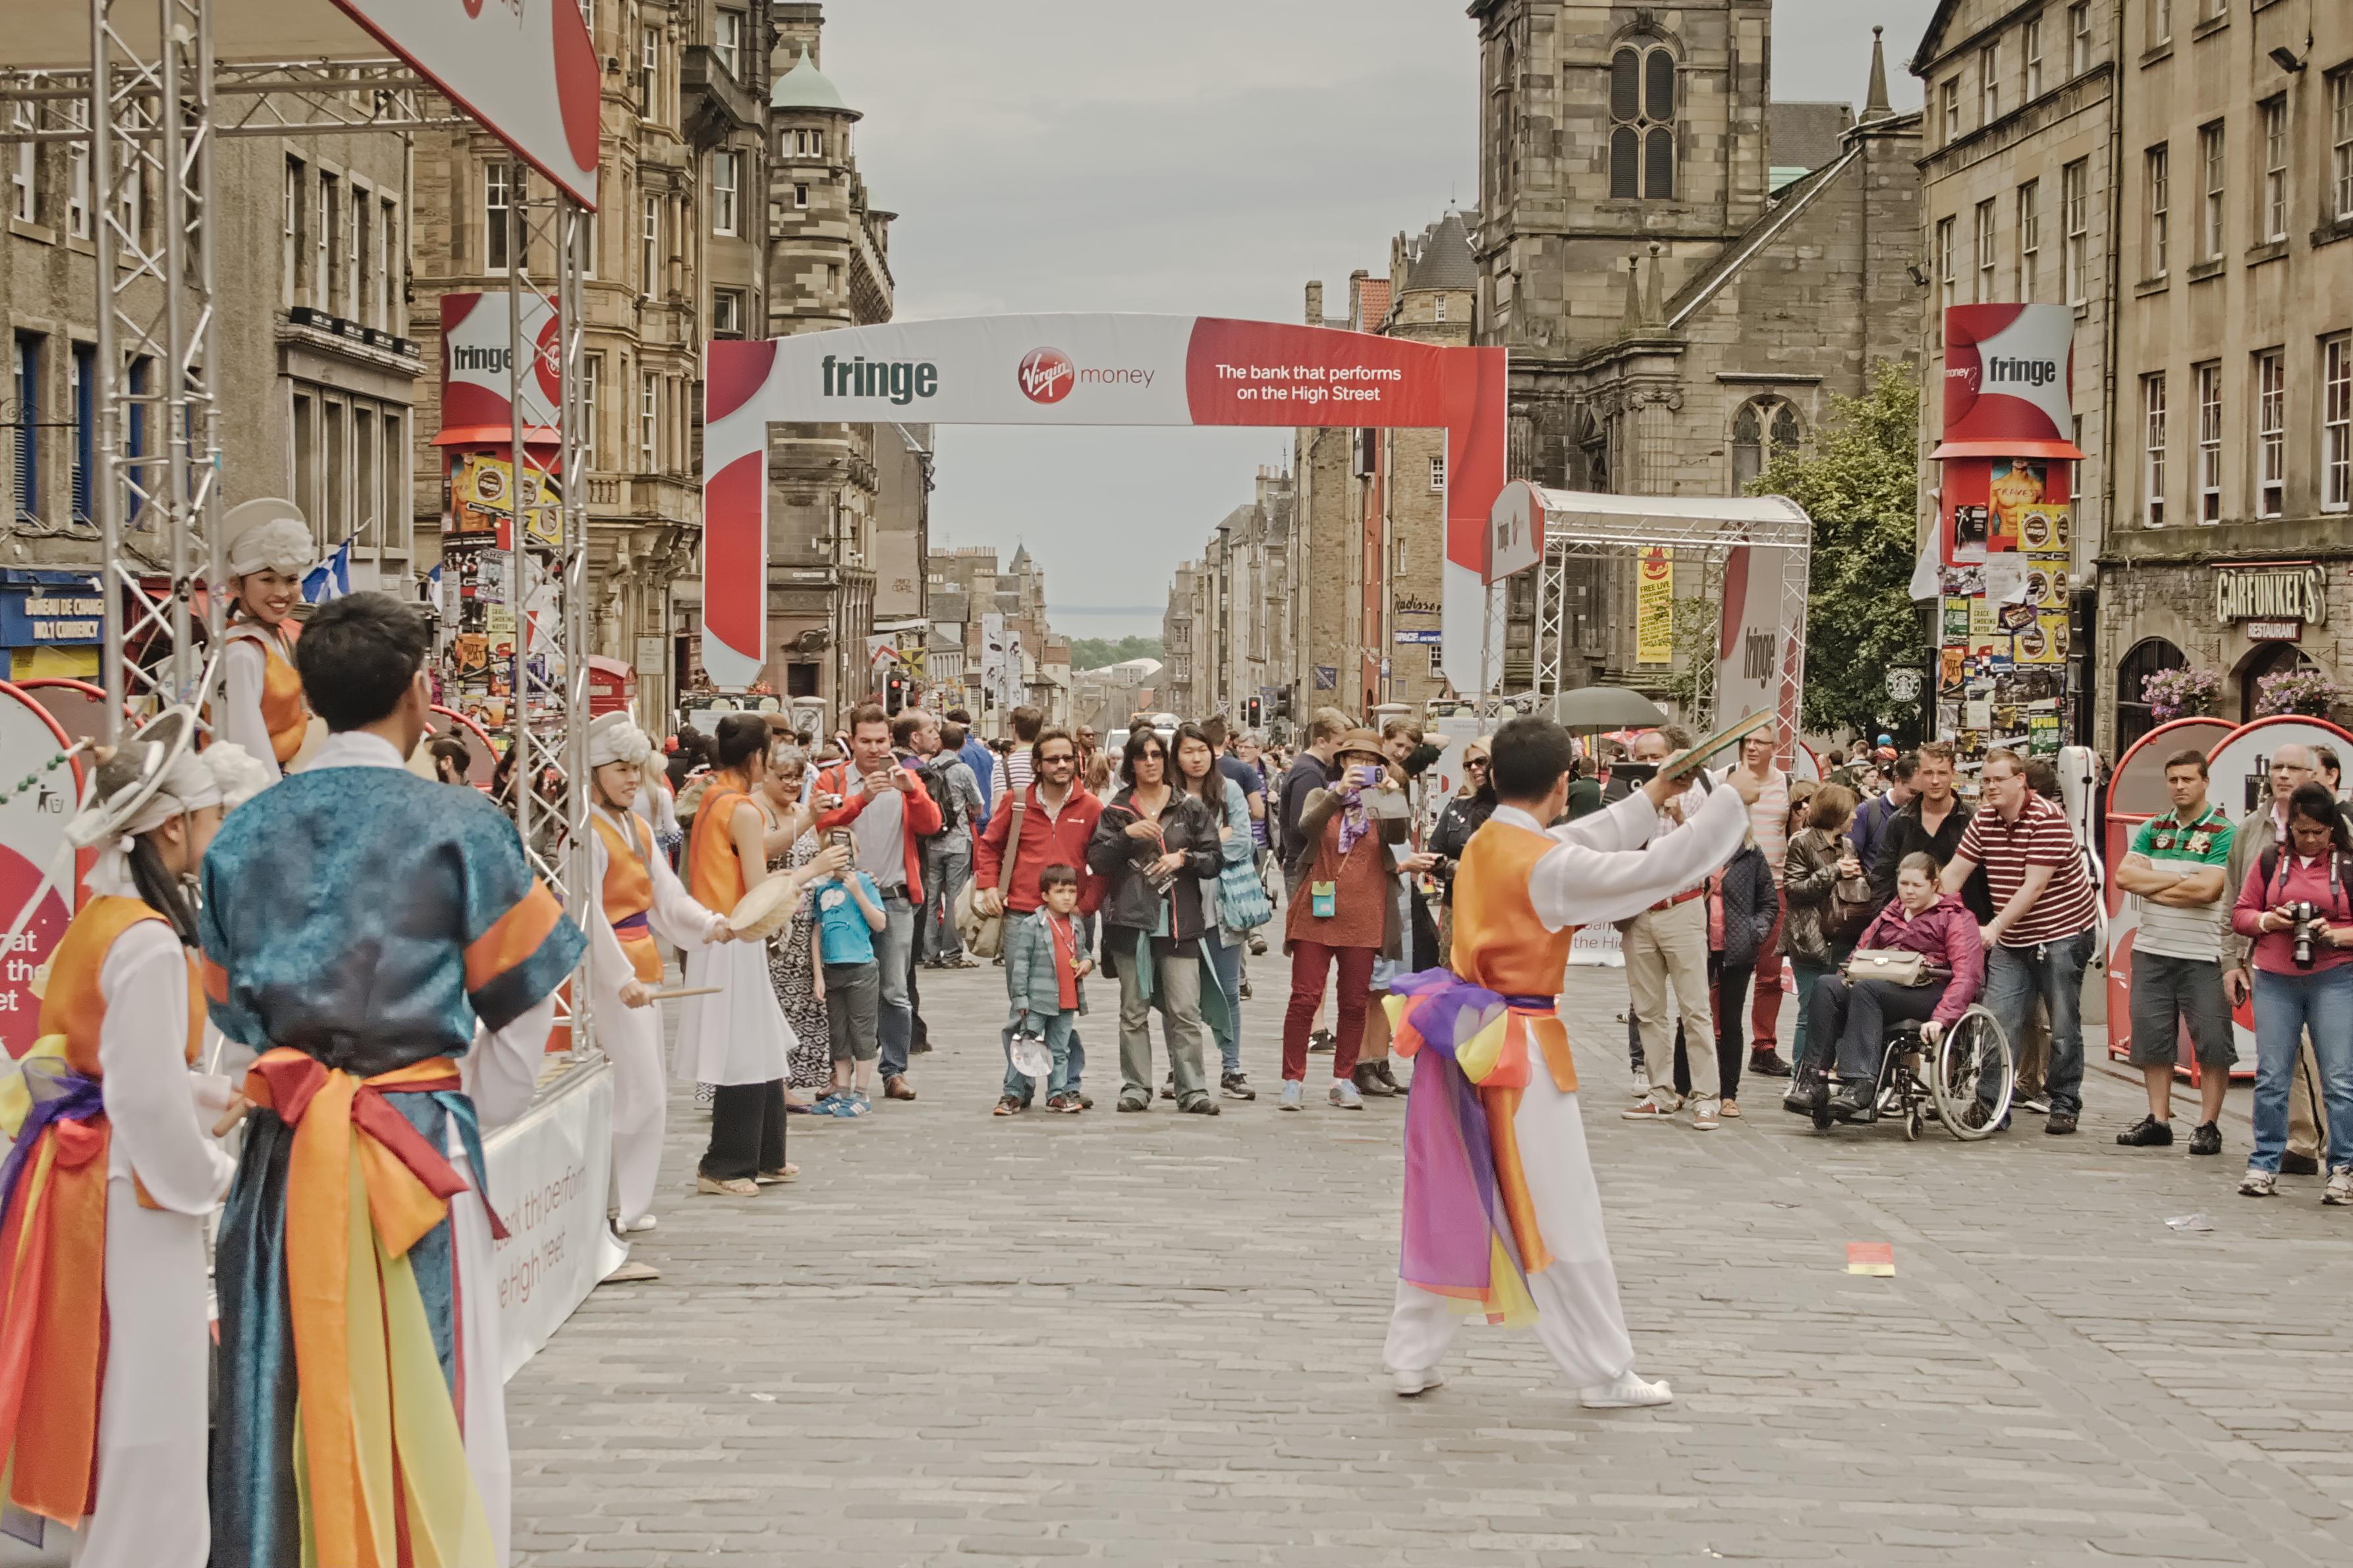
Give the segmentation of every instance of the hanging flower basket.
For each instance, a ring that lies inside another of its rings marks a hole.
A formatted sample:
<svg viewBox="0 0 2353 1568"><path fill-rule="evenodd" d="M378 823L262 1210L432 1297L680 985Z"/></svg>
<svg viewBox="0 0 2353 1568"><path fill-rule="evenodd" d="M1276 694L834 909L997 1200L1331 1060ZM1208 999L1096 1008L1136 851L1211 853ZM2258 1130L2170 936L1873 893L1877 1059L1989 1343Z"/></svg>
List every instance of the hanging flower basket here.
<svg viewBox="0 0 2353 1568"><path fill-rule="evenodd" d="M2255 717L2291 714L2326 718L2340 698L2339 690L2324 672L2312 668L2300 668L2259 678Z"/></svg>
<svg viewBox="0 0 2353 1568"><path fill-rule="evenodd" d="M2143 678L2141 698L2149 707L2152 718L2160 723L2187 717L2211 715L2223 685L2222 674L2213 670L2184 668L2157 672Z"/></svg>

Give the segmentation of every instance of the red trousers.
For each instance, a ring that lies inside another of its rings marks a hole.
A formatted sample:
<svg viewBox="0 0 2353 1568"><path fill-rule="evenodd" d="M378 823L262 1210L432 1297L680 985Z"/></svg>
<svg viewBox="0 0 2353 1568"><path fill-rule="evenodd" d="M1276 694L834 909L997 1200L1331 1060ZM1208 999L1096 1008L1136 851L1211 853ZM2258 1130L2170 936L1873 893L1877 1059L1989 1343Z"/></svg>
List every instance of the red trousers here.
<svg viewBox="0 0 2353 1568"><path fill-rule="evenodd" d="M1285 1080L1304 1080L1309 1040L1314 1016L1323 998L1326 978L1335 958L1338 964L1333 1078L1336 1080L1349 1080L1356 1065L1364 1034L1372 971L1377 950L1359 947L1333 947L1309 941L1294 940L1292 944L1292 991L1283 1023L1282 1076Z"/></svg>
<svg viewBox="0 0 2353 1568"><path fill-rule="evenodd" d="M1778 1016L1783 994L1784 964L1778 952L1786 916L1786 894L1776 885L1777 910L1773 925L1761 946L1755 963L1755 994L1751 1012L1751 1051L1769 1051L1776 1047Z"/></svg>

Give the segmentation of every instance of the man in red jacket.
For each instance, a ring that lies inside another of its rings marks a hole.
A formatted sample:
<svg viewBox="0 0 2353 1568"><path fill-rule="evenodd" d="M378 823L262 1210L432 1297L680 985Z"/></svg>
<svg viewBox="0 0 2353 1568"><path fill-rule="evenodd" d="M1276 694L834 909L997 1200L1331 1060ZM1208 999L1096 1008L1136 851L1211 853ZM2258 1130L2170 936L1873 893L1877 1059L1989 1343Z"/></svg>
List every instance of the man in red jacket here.
<svg viewBox="0 0 2353 1568"><path fill-rule="evenodd" d="M886 922L875 943L881 984L879 1058L887 1099L913 1100L915 1091L906 1079L914 1019L909 987L916 905L922 895L920 837L940 832L943 817L918 777L893 754L892 720L879 704L866 703L850 714L850 761L819 773L815 789L840 802L818 818L819 833L845 827L852 834L856 867L872 877L881 895Z"/></svg>
<svg viewBox="0 0 2353 1568"><path fill-rule="evenodd" d="M1049 727L1031 744L1032 781L1022 792L1018 804L1000 801L975 850L976 907L985 914L1006 913L1008 920L1037 910L1041 900L1038 874L1047 866L1058 863L1073 867L1079 879L1082 952L1092 949L1094 919L1103 884L1087 868L1085 851L1103 810L1103 802L1075 781L1077 743L1066 731ZM1091 1107L1080 1086L1085 1053L1075 1031L1071 1043L1067 1087ZM1016 821L1021 824L1010 881L1003 877L1006 846ZM1008 1022L1002 1037L1009 1058L1011 1026Z"/></svg>

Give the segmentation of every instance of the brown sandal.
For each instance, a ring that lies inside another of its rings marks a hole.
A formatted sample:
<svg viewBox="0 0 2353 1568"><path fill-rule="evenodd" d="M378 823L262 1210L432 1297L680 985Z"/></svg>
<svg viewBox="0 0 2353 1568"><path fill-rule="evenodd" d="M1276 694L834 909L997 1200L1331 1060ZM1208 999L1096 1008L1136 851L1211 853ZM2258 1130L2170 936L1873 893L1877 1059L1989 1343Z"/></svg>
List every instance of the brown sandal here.
<svg viewBox="0 0 2353 1568"><path fill-rule="evenodd" d="M756 1195L759 1189L754 1181L742 1178L732 1179L723 1182L698 1174L696 1193L701 1195L723 1195L744 1196Z"/></svg>
<svg viewBox="0 0 2353 1568"><path fill-rule="evenodd" d="M755 1178L756 1184L761 1185L788 1183L797 1180L801 1169L795 1163L788 1162L777 1170L758 1172Z"/></svg>

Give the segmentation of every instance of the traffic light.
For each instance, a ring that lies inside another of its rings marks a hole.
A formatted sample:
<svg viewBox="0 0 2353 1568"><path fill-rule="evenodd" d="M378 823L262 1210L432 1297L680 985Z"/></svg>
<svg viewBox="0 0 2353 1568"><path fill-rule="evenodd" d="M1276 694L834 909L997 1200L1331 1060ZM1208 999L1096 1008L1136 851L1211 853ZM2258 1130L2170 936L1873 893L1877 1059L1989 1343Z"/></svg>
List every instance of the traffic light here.
<svg viewBox="0 0 2353 1568"><path fill-rule="evenodd" d="M1255 697L1246 699L1244 706L1246 727L1253 730L1259 728L1261 722L1261 699Z"/></svg>
<svg viewBox="0 0 2353 1568"><path fill-rule="evenodd" d="M885 712L894 716L909 704L909 679L902 674L893 673L887 678L884 697Z"/></svg>

